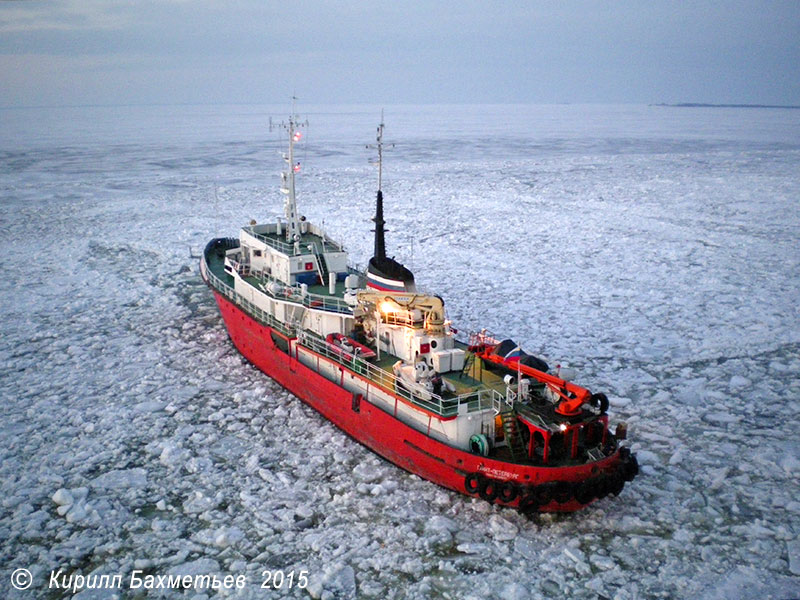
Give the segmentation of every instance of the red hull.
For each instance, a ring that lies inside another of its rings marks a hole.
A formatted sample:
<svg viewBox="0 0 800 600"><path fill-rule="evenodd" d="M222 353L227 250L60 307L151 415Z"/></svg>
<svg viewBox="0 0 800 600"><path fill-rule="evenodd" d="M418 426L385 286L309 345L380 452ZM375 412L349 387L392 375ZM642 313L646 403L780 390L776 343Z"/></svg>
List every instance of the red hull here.
<svg viewBox="0 0 800 600"><path fill-rule="evenodd" d="M508 481L516 483L518 488L550 482L580 482L606 473L613 474L619 470L621 459L619 450L604 460L579 466L557 467L518 465L472 454L439 442L408 426L362 398L356 412L352 393L307 367L274 344L270 328L255 321L224 296L213 290L229 334L236 348L253 364L355 439L391 462L423 478L455 491L466 494L465 480L468 475L476 473L499 482ZM585 505L572 498L566 502L549 501L537 510L550 512L572 512ZM516 497L510 502L495 501L510 506L518 507L521 498Z"/></svg>

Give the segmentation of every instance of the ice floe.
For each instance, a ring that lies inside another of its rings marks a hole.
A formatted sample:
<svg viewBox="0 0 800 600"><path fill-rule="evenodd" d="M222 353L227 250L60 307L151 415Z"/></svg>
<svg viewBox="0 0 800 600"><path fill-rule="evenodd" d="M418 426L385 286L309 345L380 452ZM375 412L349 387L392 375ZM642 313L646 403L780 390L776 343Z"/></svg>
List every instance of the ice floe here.
<svg viewBox="0 0 800 600"><path fill-rule="evenodd" d="M5 413L0 435L0 542L5 582L15 567L29 568L40 586L54 567L70 573L122 572L246 574L250 585L233 597L260 598L262 570L308 571L308 589L284 590L291 598L610 598L786 599L800 590L800 447L800 335L797 306L800 173L799 111L700 111L654 107L505 107L501 111L479 107L387 107L387 131L398 143L385 165L384 188L391 252L412 267L421 286L441 294L457 327L513 335L527 350L578 370L577 381L609 395L613 421L625 420L643 472L619 497L599 501L577 515L527 517L441 489L377 458L245 362L234 350L188 250L199 251L212 236L231 235L252 218L271 220L279 213L277 143L264 129L264 115L282 116L286 107L184 107L164 118L158 107L69 110L62 138L30 121L30 136L0 150L0 227L7 245L0 287L0 365ZM381 107L339 107L316 116L298 193L302 211L346 244L354 262L364 263L372 251L369 234L375 179L365 149ZM137 135L123 143L91 132L114 129L118 122ZM102 597L87 589L77 599ZM141 119L161 125L145 131ZM225 124L209 131L207 119Z"/></svg>

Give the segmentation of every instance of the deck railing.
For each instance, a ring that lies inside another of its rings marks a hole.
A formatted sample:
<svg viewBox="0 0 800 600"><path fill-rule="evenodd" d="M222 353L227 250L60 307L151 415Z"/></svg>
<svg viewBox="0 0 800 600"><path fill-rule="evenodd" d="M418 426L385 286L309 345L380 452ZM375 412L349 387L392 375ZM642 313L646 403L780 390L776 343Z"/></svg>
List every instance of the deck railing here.
<svg viewBox="0 0 800 600"><path fill-rule="evenodd" d="M320 337L280 321L245 298L213 272L208 265L204 254L200 264L201 273L211 286L244 310L250 316L290 338L296 337L299 343L319 354L344 366L368 379L372 383L432 413L446 417L454 416L463 411L473 412L496 406L503 398L502 394L491 388L485 388L450 398L446 398L428 391L417 383L402 381L392 373L353 354L335 351ZM316 296L330 300L339 300L336 298L307 294L304 300L308 301L309 297ZM287 288L298 294L298 300L302 299L299 288ZM352 312L348 305L347 312Z"/></svg>
<svg viewBox="0 0 800 600"><path fill-rule="evenodd" d="M524 404L518 403L516 405L517 412L540 428L546 430L557 431L558 429L556 425L546 423L542 416L529 409Z"/></svg>
<svg viewBox="0 0 800 600"><path fill-rule="evenodd" d="M310 308L345 314L352 314L353 308L340 297L311 293L307 292L303 294L300 285L288 286L267 274L263 274L259 277L254 276L247 265L230 260L231 264L242 277L252 277L258 280L257 284L261 291L274 298L294 302ZM270 291L269 284L275 282L281 286L281 291L277 293ZM225 283L218 280L220 284L229 287ZM208 273L213 275L209 268Z"/></svg>
<svg viewBox="0 0 800 600"><path fill-rule="evenodd" d="M323 229L313 224L309 223L309 233L317 236L321 239L323 250L326 251L326 246L330 246L334 251L343 252L344 248L343 244L329 237Z"/></svg>
<svg viewBox="0 0 800 600"><path fill-rule="evenodd" d="M244 230L251 235L260 241L274 248L280 252L291 256L295 255L294 244L290 244L269 236L264 235L255 231L253 227L245 227Z"/></svg>
<svg viewBox="0 0 800 600"><path fill-rule="evenodd" d="M356 355L333 350L322 338L305 331L297 331L298 343L315 352L344 366L365 377L380 387L405 399L413 404L438 415L447 417L459 414L459 407L465 406L468 413L489 408L503 396L490 387L450 398L446 398L428 391L417 383L403 381L391 373L371 363Z"/></svg>
<svg viewBox="0 0 800 600"><path fill-rule="evenodd" d="M302 243L298 252L295 251L295 245L255 231L253 226L243 228L246 232L262 242L289 256L308 253L305 247ZM332 251L342 252L343 248L342 244L321 233L321 229L311 226L312 234L320 238L323 251Z"/></svg>
<svg viewBox="0 0 800 600"><path fill-rule="evenodd" d="M298 285L288 286L267 274L262 274L259 281L259 289L271 297L281 300L286 300L297 303L309 308L345 314L353 314L353 307L348 304L340 297L307 292L303 295L302 288ZM272 292L268 286L272 283L276 283L280 285L280 290L276 293Z"/></svg>
<svg viewBox="0 0 800 600"><path fill-rule="evenodd" d="M296 334L294 328L280 321L245 298L232 287L216 276L208 266L204 256L201 262L201 272L213 287L237 305L244 309L250 316L289 337L295 337Z"/></svg>

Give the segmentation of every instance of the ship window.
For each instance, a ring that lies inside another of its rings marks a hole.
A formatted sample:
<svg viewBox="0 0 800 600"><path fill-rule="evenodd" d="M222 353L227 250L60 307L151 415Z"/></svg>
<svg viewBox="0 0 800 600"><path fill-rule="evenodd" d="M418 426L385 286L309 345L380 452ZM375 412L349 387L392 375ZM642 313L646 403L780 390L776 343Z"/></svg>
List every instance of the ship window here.
<svg viewBox="0 0 800 600"><path fill-rule="evenodd" d="M262 255L262 251L257 249L253 251L254 256L259 257L263 256Z"/></svg>
<svg viewBox="0 0 800 600"><path fill-rule="evenodd" d="M430 346L432 349L436 349L438 344L436 340L431 340L430 342Z"/></svg>

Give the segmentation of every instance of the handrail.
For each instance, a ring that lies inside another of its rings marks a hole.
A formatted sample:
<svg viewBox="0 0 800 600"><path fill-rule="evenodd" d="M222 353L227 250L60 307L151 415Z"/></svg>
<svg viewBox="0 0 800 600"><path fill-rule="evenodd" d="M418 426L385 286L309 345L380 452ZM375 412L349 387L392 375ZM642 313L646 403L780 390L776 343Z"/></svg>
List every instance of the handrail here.
<svg viewBox="0 0 800 600"><path fill-rule="evenodd" d="M323 339L316 335L296 328L277 319L245 298L232 287L216 276L208 265L205 252L200 263L201 272L210 285L243 309L249 315L290 338L297 338L299 343L367 378L373 383L421 408L441 416L447 417L459 414L459 407L466 406L467 412L473 412L492 407L493 403L503 400L503 396L491 387L446 399L438 395L423 389L417 384L400 380L393 374L353 354L334 352ZM298 296L306 306L311 296L329 300L340 300L308 293L303 299L298 287L286 287ZM425 397L415 396L413 391L416 386L418 393L424 393ZM348 305L348 312L353 312ZM291 295L286 299L294 299Z"/></svg>
<svg viewBox="0 0 800 600"><path fill-rule="evenodd" d="M253 227L244 227L243 230L259 240L287 255L296 255L294 245L264 235L256 232Z"/></svg>
<svg viewBox="0 0 800 600"><path fill-rule="evenodd" d="M274 299L285 300L301 304L308 308L322 310L344 314L353 314L353 307L348 304L341 298L334 296L305 292L305 296L302 292L302 288L298 285L288 286L279 280L267 274L262 274L261 281L265 285L260 289ZM276 282L281 285L281 292L276 294L269 290L268 283Z"/></svg>
<svg viewBox="0 0 800 600"><path fill-rule="evenodd" d="M214 274L208 266L204 255L201 261L201 271L212 286L236 304L245 310L249 315L285 335L292 338L296 336L296 332L294 328L280 321L245 298L232 287L227 284Z"/></svg>
<svg viewBox="0 0 800 600"><path fill-rule="evenodd" d="M325 244L332 246L338 252L343 252L344 248L343 244L331 238L322 228L310 223L309 224L309 232L314 235L320 238L324 249Z"/></svg>
<svg viewBox="0 0 800 600"><path fill-rule="evenodd" d="M299 251L295 251L295 245L267 236L254 230L253 226L243 228L243 230L257 239L285 254L292 256L300 254L308 253L301 247ZM342 244L328 237L327 234L320 235L321 230L315 227L315 232L312 233L321 239L322 243L333 247L338 252L343 252L344 248Z"/></svg>
<svg viewBox="0 0 800 600"><path fill-rule="evenodd" d="M555 425L546 423L542 416L528 409L524 404L518 403L516 407L518 414L533 422L541 429L553 431L557 431L558 429Z"/></svg>
<svg viewBox="0 0 800 600"><path fill-rule="evenodd" d="M469 333L468 347L478 347L495 346L500 343L494 334L485 329L478 331L473 331Z"/></svg>
<svg viewBox="0 0 800 600"><path fill-rule="evenodd" d="M347 353L337 353L321 338L306 331L299 331L297 336L299 343L315 352L335 361L366 377L371 381L392 392L410 401L414 401L413 394L404 387L397 386L398 378L393 374L353 354ZM410 386L410 384L404 382L404 386ZM435 394L430 394L433 399Z"/></svg>
<svg viewBox="0 0 800 600"><path fill-rule="evenodd" d="M341 299L331 296L308 293L302 299L302 304L309 308L318 309L345 314L353 314L353 308Z"/></svg>
<svg viewBox="0 0 800 600"><path fill-rule="evenodd" d="M348 274L355 274L363 277L367 275L364 267L360 264L347 263Z"/></svg>
<svg viewBox="0 0 800 600"><path fill-rule="evenodd" d="M441 416L453 416L458 414L460 405L465 405L468 412L478 411L491 406L493 397L503 397L496 390L488 388L446 399L437 394L425 390L418 384L400 379L393 374L353 354L333 351L323 339L305 331L297 331L298 343L342 365L367 378L384 389L399 396L420 407ZM413 394L415 387L418 394L424 393L425 397Z"/></svg>

